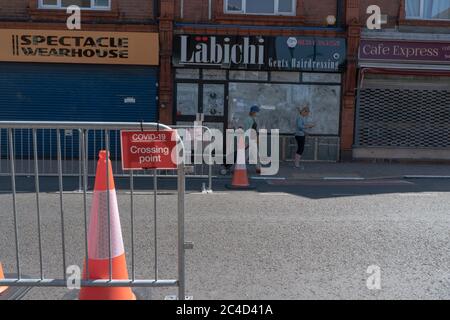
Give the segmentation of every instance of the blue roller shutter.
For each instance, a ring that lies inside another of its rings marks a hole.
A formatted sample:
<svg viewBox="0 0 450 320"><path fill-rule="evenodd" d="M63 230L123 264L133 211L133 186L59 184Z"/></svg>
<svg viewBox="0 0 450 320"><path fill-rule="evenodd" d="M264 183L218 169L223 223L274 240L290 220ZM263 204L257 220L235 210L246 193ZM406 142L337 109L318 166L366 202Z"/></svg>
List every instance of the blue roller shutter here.
<svg viewBox="0 0 450 320"><path fill-rule="evenodd" d="M157 121L157 69L152 67L134 66L99 65L61 64L8 63L0 63L0 120L5 121L85 121L116 122ZM43 143L39 148L39 153L45 156L54 157L56 148L56 132L39 133L38 141ZM30 132L16 132L15 136L16 140L15 147L18 155L28 155L31 136ZM76 132L71 135L61 137L64 151L68 157L77 153L78 145L78 136ZM101 146L104 139L103 134L91 132L89 136L90 146L96 145ZM2 156L6 152L6 131L1 134L2 146ZM111 141L111 149L117 149L118 137L112 132ZM91 150L94 154L97 150Z"/></svg>

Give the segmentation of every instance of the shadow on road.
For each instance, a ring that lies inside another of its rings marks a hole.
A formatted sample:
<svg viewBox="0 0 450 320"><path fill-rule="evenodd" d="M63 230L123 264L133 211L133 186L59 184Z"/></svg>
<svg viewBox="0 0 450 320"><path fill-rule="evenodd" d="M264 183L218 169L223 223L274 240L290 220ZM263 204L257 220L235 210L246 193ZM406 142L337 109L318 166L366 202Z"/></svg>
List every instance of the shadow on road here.
<svg viewBox="0 0 450 320"><path fill-rule="evenodd" d="M343 180L330 181L318 180L280 180L267 178L267 180L257 180L251 179L251 183L255 188L254 192L258 192L262 195L269 193L284 193L306 198L315 199L347 197L370 195L405 193L417 193L450 192L450 179L395 179L353 180L349 181ZM16 191L22 193L35 193L35 177L29 177L16 177ZM40 177L40 192L48 193L59 192L59 184L58 177ZM135 177L134 190L138 192L153 191L153 177ZM158 178L158 192L177 192L177 180L173 178ZM190 193L201 192L203 187L207 185L207 179L195 178L188 178L186 182L186 191ZM64 177L63 182L64 192L76 192L83 188L77 177ZM226 188L226 184L230 183L231 178L224 177L213 180L213 192L242 192L240 191L231 191ZM115 177L116 190L126 192L130 190L130 179L125 177ZM11 179L7 177L0 177L0 193L6 194L11 193ZM94 178L89 178L87 191L92 191L94 186Z"/></svg>

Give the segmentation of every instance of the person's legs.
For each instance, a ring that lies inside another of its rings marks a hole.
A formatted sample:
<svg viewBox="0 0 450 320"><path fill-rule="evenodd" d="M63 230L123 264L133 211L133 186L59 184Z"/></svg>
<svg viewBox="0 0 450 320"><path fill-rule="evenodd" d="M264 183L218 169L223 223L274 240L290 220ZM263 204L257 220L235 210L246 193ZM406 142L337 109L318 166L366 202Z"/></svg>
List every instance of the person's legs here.
<svg viewBox="0 0 450 320"><path fill-rule="evenodd" d="M300 166L300 162L302 155L304 151L305 145L305 136L296 136L295 138L298 146L297 151L295 155L295 167L299 168Z"/></svg>

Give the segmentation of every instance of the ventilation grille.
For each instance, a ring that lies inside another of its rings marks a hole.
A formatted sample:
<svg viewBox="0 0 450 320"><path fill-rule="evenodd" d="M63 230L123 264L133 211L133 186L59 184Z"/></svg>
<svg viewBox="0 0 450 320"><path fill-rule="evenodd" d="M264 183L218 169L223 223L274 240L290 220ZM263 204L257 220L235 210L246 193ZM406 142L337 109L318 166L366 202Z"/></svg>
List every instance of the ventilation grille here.
<svg viewBox="0 0 450 320"><path fill-rule="evenodd" d="M356 122L356 145L363 147L394 147L417 148L450 148L450 91L442 90L427 90L366 88L361 90L358 103L358 110Z"/></svg>

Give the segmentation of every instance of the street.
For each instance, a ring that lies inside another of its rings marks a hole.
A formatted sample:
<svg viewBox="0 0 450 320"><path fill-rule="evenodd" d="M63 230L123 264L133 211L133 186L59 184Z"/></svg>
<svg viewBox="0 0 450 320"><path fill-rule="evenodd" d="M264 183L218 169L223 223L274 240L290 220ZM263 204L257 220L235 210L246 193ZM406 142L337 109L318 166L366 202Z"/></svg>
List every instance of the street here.
<svg viewBox="0 0 450 320"><path fill-rule="evenodd" d="M201 185L198 181L188 181L186 200L186 240L194 242L194 250L188 250L186 256L187 294L196 299L450 299L450 293L449 215L450 201L450 179L376 179L360 181L275 180L254 180L256 191L227 191L224 186L226 179L217 179L213 195L199 192ZM135 270L137 279L154 279L153 192L144 188L153 182L142 180L142 188L135 193ZM37 241L36 204L32 178L24 178L17 185L32 188L17 196L21 275L39 278L39 253ZM45 277L61 279L63 275L59 199L58 191L51 188L40 194L43 253L43 270ZM158 266L160 279L175 279L177 275L176 224L176 196L170 182L158 197ZM64 193L66 264L82 266L84 255L84 227L82 194ZM0 256L6 274L15 273L15 255L11 193L5 192L0 195ZM118 198L129 273L131 269L130 197L125 182L118 181ZM32 288L22 299L77 299L77 291L55 288ZM178 292L174 289L134 289L140 299L163 299ZM368 266L378 266L381 271L381 290L369 290L366 283L371 274L367 273ZM3 179L1 191L6 191L8 183ZM88 195L88 210L92 196Z"/></svg>

